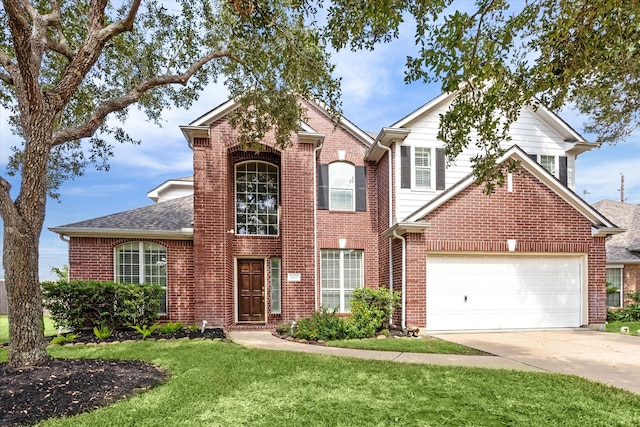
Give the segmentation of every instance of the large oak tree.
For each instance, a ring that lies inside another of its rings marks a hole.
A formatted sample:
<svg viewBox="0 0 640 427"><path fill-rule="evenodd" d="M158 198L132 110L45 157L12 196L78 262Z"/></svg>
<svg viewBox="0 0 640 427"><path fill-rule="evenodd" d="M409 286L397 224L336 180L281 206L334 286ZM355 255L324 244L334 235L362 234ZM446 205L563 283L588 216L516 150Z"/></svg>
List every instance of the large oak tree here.
<svg viewBox="0 0 640 427"><path fill-rule="evenodd" d="M234 120L248 143L260 139L267 131L274 131L279 144L285 146L304 113L296 100L297 95L320 99L333 111L337 110L339 89L317 28L305 25L306 11L296 2L281 0L180 0L170 1L148 0L34 0L3 0L0 15L0 103L12 113L11 123L24 144L15 148L9 163L9 173L20 175L20 186L13 200L8 179L0 177L0 208L4 229L3 256L9 307L9 366L16 367L38 364L46 360L42 327L42 307L38 267L38 245L44 219L47 194L52 195L63 180L78 174L90 163L106 169L113 148L106 140L127 141L129 137L109 116L124 119L130 106L141 108L150 120L158 120L163 109L170 106L187 107L207 84L223 79L230 94L245 106Z"/></svg>

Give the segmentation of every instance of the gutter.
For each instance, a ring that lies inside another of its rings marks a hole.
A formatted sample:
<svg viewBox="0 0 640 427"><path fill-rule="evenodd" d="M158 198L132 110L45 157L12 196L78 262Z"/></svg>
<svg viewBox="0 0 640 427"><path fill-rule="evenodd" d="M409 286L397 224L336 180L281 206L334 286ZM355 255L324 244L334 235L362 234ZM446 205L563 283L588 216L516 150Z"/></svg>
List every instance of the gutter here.
<svg viewBox="0 0 640 427"><path fill-rule="evenodd" d="M320 291L319 289L318 276L318 248L317 225L317 155L323 146L324 138L321 138L317 146L313 151L314 155L313 159L314 163L313 172L313 181L314 213L314 255L313 259L314 277L314 301L315 311L319 311L319 306L318 295Z"/></svg>
<svg viewBox="0 0 640 427"><path fill-rule="evenodd" d="M393 225L393 167L392 151L391 148L383 145L379 139L377 139L375 144L379 147L387 151L388 157L388 189L389 197L388 206L389 228ZM392 294L393 292L393 239L389 237L389 250L389 289ZM390 324L393 324L393 319L390 319Z"/></svg>
<svg viewBox="0 0 640 427"><path fill-rule="evenodd" d="M92 228L56 227L49 228L49 230L62 236L73 237L102 237L113 238L117 237L126 238L153 238L179 240L193 240L193 228L183 228L180 230L155 230L133 229Z"/></svg>
<svg viewBox="0 0 640 427"><path fill-rule="evenodd" d="M402 236L397 233L397 229L394 229L392 233L394 238L399 238L402 242L402 261L401 288L402 292L401 305L401 326L402 330L406 329L406 239Z"/></svg>

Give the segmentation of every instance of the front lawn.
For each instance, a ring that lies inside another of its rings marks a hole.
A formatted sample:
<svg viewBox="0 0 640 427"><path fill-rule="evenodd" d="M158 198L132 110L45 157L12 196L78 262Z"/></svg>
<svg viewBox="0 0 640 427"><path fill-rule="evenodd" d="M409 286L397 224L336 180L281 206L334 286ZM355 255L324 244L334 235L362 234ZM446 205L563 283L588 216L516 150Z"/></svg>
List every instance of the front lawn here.
<svg viewBox="0 0 640 427"><path fill-rule="evenodd" d="M168 368L172 377L164 384L149 391L100 409L65 420L52 420L42 423L46 426L156 426L161 425L192 426L349 426L368 425L373 426L548 425L578 426L591 425L640 425L640 396L575 377L540 373L405 364L243 348L234 344L206 341L157 341L98 346L75 346L50 348L50 353L57 358L94 358L147 360ZM0 360L6 360L8 350L0 348Z"/></svg>
<svg viewBox="0 0 640 427"><path fill-rule="evenodd" d="M326 343L327 346L358 349L388 351L419 353L456 354L471 355L485 355L486 353L462 345L432 337L419 338L404 338L382 339L370 338L372 339L346 340L342 340L330 341Z"/></svg>
<svg viewBox="0 0 640 427"><path fill-rule="evenodd" d="M8 342L9 338L9 332L8 315L0 315L0 344L3 343ZM54 325L54 323L48 316L44 316L44 324L45 330L44 332L45 336L51 336L57 334L57 330Z"/></svg>
<svg viewBox="0 0 640 427"><path fill-rule="evenodd" d="M629 328L629 335L638 335L638 330L640 330L640 321L631 322L619 321L611 321L606 324L605 328L606 332L620 333L620 328L625 326Z"/></svg>

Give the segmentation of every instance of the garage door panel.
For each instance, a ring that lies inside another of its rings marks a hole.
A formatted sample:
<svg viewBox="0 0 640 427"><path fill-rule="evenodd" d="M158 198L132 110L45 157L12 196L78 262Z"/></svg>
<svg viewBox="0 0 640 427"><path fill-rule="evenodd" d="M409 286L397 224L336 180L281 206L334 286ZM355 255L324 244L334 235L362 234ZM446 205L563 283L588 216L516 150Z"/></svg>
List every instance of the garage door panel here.
<svg viewBox="0 0 640 427"><path fill-rule="evenodd" d="M497 329L506 329L581 326L581 261L579 257L558 258L534 256L428 256L427 261L427 330Z"/></svg>

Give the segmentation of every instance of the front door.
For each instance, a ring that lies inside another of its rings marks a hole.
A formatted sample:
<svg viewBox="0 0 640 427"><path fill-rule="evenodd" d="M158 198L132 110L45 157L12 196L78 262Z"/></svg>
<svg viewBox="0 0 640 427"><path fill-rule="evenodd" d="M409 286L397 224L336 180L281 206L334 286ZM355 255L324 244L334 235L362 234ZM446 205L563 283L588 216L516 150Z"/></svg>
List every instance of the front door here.
<svg viewBox="0 0 640 427"><path fill-rule="evenodd" d="M263 322L265 318L264 310L265 306L264 301L265 296L264 291L264 260L260 259L237 259L238 295L238 322Z"/></svg>

